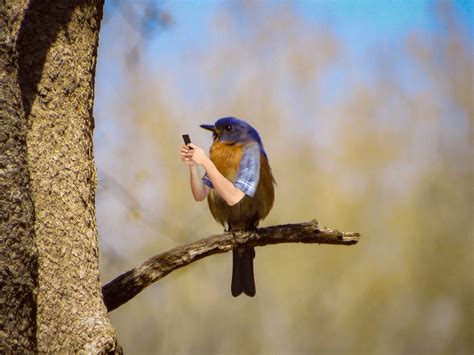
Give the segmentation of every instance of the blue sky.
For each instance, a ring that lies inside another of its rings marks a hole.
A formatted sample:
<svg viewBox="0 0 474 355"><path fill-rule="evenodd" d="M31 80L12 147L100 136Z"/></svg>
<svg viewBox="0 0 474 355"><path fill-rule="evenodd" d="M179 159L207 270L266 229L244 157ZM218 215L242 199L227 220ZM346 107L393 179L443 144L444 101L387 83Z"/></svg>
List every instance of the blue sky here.
<svg viewBox="0 0 474 355"><path fill-rule="evenodd" d="M433 1L421 0L331 0L318 0L316 1L295 1L296 8L309 23L319 26L328 27L349 52L353 63L362 68L370 62L371 58L368 52L374 49L376 45L382 43L388 48L393 48L395 56L398 48L407 34L417 32L429 33L436 37L442 28L435 18L433 9L437 6ZM163 3L162 8L169 12L173 20L173 25L166 30L156 32L145 46L145 55L149 63L157 63L151 66L156 75L165 68L175 68L179 72L183 66L183 57L188 51L205 53L212 40L210 21L215 18L218 11L224 7L231 7L232 3L228 1L168 1ZM455 1L455 7L460 21L474 32L473 9L472 1ZM257 2L264 5L270 9L287 3L283 1ZM203 81L194 76L193 81ZM218 55L211 52L208 55Z"/></svg>
<svg viewBox="0 0 474 355"><path fill-rule="evenodd" d="M334 30L341 39L352 45L355 50L375 41L386 40L394 40L410 31L417 30L424 30L430 32L436 32L438 28L437 23L433 18L431 9L435 6L433 1L422 0L317 0L315 1L295 1L296 6L299 11L312 22L327 24ZM163 8L169 11L175 22L168 34L164 33L154 38L152 48L166 48L170 51L180 51L185 47L198 43L207 35L205 25L217 10L223 6L230 6L230 1L169 1L164 3ZM462 21L472 29L474 29L473 11L473 2L469 0L455 1L455 6ZM270 5L280 5L286 3L282 1L267 1L262 3Z"/></svg>
<svg viewBox="0 0 474 355"><path fill-rule="evenodd" d="M423 31L436 36L441 27L433 15L433 9L437 7L436 2L425 0L311 0L294 2L297 10L311 23L321 26L327 26L338 38L357 60L366 60L366 51L378 43L385 43L389 46L395 46L408 32ZM157 4L171 15L173 23L168 29L155 31L147 40L143 48L147 61L156 63L161 67L181 65L183 52L196 50L201 51L205 50L211 36L209 24L221 8L233 6L231 1L150 1L134 2L126 0L121 3L133 4L137 7L152 3ZM454 2L459 21L474 34L473 0L459 0ZM101 80L108 81L119 76L114 71L116 62L107 58L107 68L99 67L97 80L100 86ZM105 21L101 35L101 47L108 46L115 42L116 34L106 30L108 21ZM112 2L106 2L105 20L117 15ZM258 3L270 8L291 2L277 1L262 1ZM99 66L102 59L99 54Z"/></svg>

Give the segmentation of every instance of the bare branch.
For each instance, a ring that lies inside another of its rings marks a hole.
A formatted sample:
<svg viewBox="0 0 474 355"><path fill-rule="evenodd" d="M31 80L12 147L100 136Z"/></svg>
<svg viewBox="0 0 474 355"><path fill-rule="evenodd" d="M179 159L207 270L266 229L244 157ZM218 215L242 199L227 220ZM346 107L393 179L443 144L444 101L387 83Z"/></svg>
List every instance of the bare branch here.
<svg viewBox="0 0 474 355"><path fill-rule="evenodd" d="M282 243L306 243L348 245L356 244L360 237L360 233L350 233L319 227L318 222L314 220L310 222L280 225L263 228L250 232L227 232L209 237L189 244L178 247L152 257L139 266L121 275L102 287L105 304L109 312L117 308L131 299L146 287L162 278L174 270L187 265L200 259L214 254L223 253L244 245L251 246L261 246Z"/></svg>

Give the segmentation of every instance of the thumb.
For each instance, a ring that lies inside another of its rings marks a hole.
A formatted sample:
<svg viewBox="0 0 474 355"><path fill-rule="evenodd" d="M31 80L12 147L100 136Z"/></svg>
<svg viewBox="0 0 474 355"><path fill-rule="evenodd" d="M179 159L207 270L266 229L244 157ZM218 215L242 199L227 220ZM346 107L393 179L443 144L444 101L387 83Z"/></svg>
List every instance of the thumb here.
<svg viewBox="0 0 474 355"><path fill-rule="evenodd" d="M192 143L190 143L189 142L188 147L190 147L194 149L199 148L198 146Z"/></svg>

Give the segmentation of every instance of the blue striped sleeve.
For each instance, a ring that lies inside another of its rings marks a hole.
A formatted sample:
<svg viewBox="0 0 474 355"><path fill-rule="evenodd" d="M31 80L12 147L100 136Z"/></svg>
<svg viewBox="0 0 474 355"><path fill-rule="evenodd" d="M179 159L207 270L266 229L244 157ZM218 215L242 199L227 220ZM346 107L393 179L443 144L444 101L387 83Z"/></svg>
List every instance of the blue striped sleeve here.
<svg viewBox="0 0 474 355"><path fill-rule="evenodd" d="M211 180L210 179L207 174L207 173L203 176L202 180L205 185L211 188L215 188L214 187Z"/></svg>
<svg viewBox="0 0 474 355"><path fill-rule="evenodd" d="M237 176L235 183L235 187L242 191L247 195L251 197L255 195L258 186L260 175L260 148L258 143L254 142L246 145L244 149Z"/></svg>

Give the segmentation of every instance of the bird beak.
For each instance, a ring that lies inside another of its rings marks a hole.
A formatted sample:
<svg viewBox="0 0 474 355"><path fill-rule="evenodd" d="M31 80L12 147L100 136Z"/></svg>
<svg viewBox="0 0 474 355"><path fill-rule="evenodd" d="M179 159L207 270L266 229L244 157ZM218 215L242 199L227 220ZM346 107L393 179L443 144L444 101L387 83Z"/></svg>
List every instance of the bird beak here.
<svg viewBox="0 0 474 355"><path fill-rule="evenodd" d="M216 131L216 127L214 125L210 125L202 124L204 125L200 125L201 128L211 131L215 133Z"/></svg>

